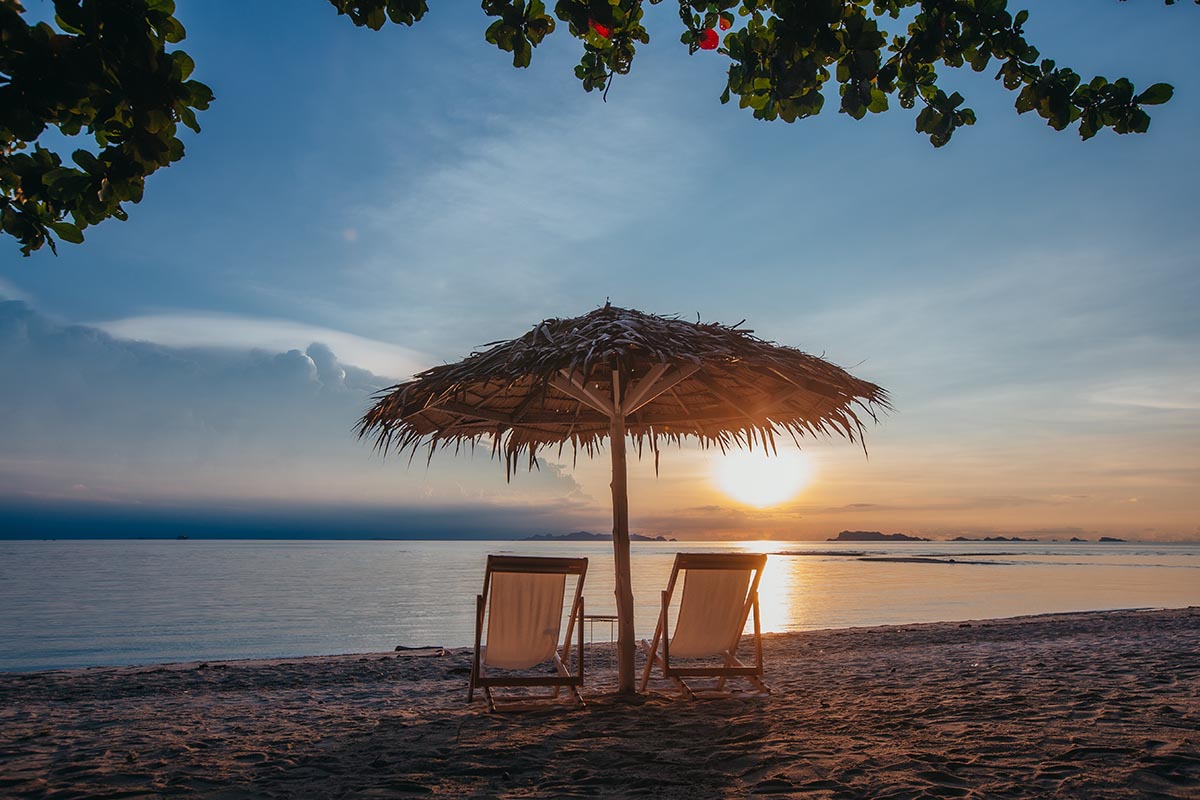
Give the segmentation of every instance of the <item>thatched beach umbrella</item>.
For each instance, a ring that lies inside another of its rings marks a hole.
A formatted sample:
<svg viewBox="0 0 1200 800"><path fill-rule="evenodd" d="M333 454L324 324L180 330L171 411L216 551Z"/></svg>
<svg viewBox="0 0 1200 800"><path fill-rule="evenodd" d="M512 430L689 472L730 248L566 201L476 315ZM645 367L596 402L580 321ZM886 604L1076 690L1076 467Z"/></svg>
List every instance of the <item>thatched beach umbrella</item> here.
<svg viewBox="0 0 1200 800"><path fill-rule="evenodd" d="M519 339L491 344L457 363L434 367L380 393L357 427L360 437L372 436L382 452L428 449L430 457L439 447L491 437L495 453L503 453L509 476L524 458L532 469L540 447L568 444L591 455L605 437L610 438L620 691L631 692L634 686L634 637L626 478L626 438L631 435L639 448L648 443L657 461L659 444L696 436L703 446L760 446L773 451L776 436L839 435L855 441L864 431L858 412L875 418L875 410L888 408L886 391L818 357L759 339L737 326L694 323L606 305L578 318L545 320Z"/></svg>

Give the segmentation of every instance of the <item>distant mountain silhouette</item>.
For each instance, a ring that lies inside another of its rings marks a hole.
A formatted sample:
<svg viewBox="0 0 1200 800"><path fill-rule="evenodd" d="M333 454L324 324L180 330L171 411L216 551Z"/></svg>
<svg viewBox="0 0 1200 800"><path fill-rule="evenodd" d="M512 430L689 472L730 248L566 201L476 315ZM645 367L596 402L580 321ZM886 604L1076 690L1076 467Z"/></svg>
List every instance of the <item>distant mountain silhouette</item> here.
<svg viewBox="0 0 1200 800"><path fill-rule="evenodd" d="M830 538L825 541L838 542L890 541L929 541L929 539L910 536L901 533L887 534L876 531L842 531L835 537Z"/></svg>

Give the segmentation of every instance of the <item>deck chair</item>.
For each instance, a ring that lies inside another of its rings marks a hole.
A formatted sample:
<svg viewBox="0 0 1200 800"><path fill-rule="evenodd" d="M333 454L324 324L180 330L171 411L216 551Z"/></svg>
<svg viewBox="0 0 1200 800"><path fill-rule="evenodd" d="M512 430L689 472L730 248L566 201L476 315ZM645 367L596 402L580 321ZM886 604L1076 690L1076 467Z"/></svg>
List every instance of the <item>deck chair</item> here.
<svg viewBox="0 0 1200 800"><path fill-rule="evenodd" d="M482 595L477 595L475 643L467 702L473 701L476 688L484 691L490 711L522 710L559 702L563 689L570 690L566 699L578 706L584 705L579 690L583 683L583 624L584 603L582 591L588 563L586 558L556 558L488 555ZM561 650L559 642L567 575L577 576ZM550 687L550 693L501 696L493 694L494 687ZM571 673L568 669L573 631L578 635L577 672ZM529 674L530 670L552 661L554 674Z"/></svg>
<svg viewBox="0 0 1200 800"><path fill-rule="evenodd" d="M745 678L761 695L771 692L762 680L763 672L758 587L768 557L763 554L735 554L723 553L697 554L679 553L676 558L667 586L661 596L661 610L653 641L641 641L648 658L641 680L641 691L645 692L654 667L661 667L663 677L673 680L682 696L693 699L699 696L728 696L725 686L729 678ZM753 612L754 664L750 667L737 658L737 650L748 616ZM685 577L673 634L668 629L668 614L677 579L682 572ZM712 677L717 679L714 686L697 687L689 685L684 678ZM720 664L691 666L702 659L720 659ZM674 665L671 659L689 659L689 666Z"/></svg>

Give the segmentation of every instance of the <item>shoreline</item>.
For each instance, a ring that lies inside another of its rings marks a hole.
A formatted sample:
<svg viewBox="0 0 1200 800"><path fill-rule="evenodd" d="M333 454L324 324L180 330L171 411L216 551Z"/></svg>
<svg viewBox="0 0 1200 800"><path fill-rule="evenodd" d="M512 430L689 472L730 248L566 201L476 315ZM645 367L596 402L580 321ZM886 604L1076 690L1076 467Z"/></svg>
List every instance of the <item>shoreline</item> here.
<svg viewBox="0 0 1200 800"><path fill-rule="evenodd" d="M234 658L191 659L184 661L152 661L128 664L106 664L66 667L55 667L15 670L0 669L0 678L26 675L59 674L87 674L99 671L111 671L117 674L156 669L184 671L205 665L242 666L270 666L285 662L312 662L370 657L422 657L429 651L441 650L445 656L472 652L471 646L436 645L431 644L422 646L400 645L392 650ZM772 631L763 633L764 641L769 637L885 629L911 629L919 627L972 624L985 624L1059 617L1066 617L1142 612L1200 610L1200 606L1163 607L1158 605L1071 611L1053 611L994 618L977 618L889 624L872 624L819 628L795 631ZM610 644L598 641L594 643L585 643L587 648L604 649Z"/></svg>
<svg viewBox="0 0 1200 800"><path fill-rule="evenodd" d="M395 652L0 673L0 795L13 798L188 795L194 797L619 796L635 793L667 798L787 796L824 797L1197 797L1200 789L1200 607L1045 614L1007 618L765 634L763 644L770 698L677 701L662 680L651 681L651 694L629 698L613 695L607 645L588 647L587 707L495 716L464 702L471 649Z"/></svg>

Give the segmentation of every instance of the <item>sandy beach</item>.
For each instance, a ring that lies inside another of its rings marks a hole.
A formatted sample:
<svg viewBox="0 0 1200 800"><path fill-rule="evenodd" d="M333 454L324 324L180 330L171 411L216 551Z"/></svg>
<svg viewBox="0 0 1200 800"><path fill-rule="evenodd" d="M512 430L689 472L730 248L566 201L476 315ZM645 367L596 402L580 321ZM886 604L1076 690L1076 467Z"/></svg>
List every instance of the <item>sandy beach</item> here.
<svg viewBox="0 0 1200 800"><path fill-rule="evenodd" d="M652 683L652 694L628 700L604 693L611 688L605 646L590 648L589 707L495 716L465 703L468 651L395 653L0 674L0 796L17 798L258 797L508 797L637 796L672 798L795 796L818 798L1200 797L1200 608L1093 613L768 635L764 645L771 698L678 701L663 682Z"/></svg>

